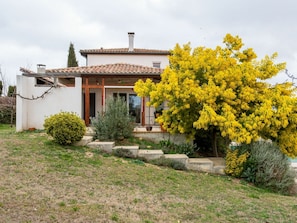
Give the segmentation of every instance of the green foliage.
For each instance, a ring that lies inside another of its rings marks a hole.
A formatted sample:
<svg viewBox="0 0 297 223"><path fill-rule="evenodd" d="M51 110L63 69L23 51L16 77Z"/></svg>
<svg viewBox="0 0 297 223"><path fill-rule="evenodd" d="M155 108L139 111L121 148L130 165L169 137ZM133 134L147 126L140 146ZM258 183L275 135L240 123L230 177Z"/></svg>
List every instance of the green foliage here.
<svg viewBox="0 0 297 223"><path fill-rule="evenodd" d="M6 105L0 105L0 123L5 124L10 124L11 122L11 115L13 115L13 123L15 123L16 114L15 113L15 108L10 107L12 106ZM13 108L13 113L12 111Z"/></svg>
<svg viewBox="0 0 297 223"><path fill-rule="evenodd" d="M238 149L230 150L232 149L228 149L227 148L225 173L228 175L236 177L240 177L244 169L244 166L247 161L249 154L249 153L245 151L241 151Z"/></svg>
<svg viewBox="0 0 297 223"><path fill-rule="evenodd" d="M92 124L95 128L95 134L96 132L95 138L101 140L119 140L125 138L129 138L132 134L134 127L132 120L128 113L127 105L125 101L119 97L113 99L107 99L107 105L106 112L103 114L98 112L97 118L92 119Z"/></svg>
<svg viewBox="0 0 297 223"><path fill-rule="evenodd" d="M67 67L77 67L78 65L78 61L77 63L75 52L73 43L70 43L68 54Z"/></svg>
<svg viewBox="0 0 297 223"><path fill-rule="evenodd" d="M191 156L194 154L196 147L196 145L193 145L189 143L185 143L177 144L174 143L169 140L161 140L159 143L159 145L162 150L165 154L186 154L187 156Z"/></svg>
<svg viewBox="0 0 297 223"><path fill-rule="evenodd" d="M2 96L3 86L3 84L1 80L0 82L0 98Z"/></svg>
<svg viewBox="0 0 297 223"><path fill-rule="evenodd" d="M260 142L256 142L247 146L245 146L244 150L248 149L250 156L244 166L244 169L241 176L247 180L247 181L251 182L260 187L266 188L276 192L287 194L294 184L294 180L296 176L296 174L292 169L289 161L287 156L282 153L277 145L269 142L262 141Z"/></svg>
<svg viewBox="0 0 297 223"><path fill-rule="evenodd" d="M85 133L86 129L86 127L84 121L75 114L70 112L61 112L59 113L51 116L45 119L44 126L46 133L53 137L55 141L59 144L64 145L68 145L72 144L77 141L81 140Z"/></svg>
<svg viewBox="0 0 297 223"><path fill-rule="evenodd" d="M168 167L172 168L176 170L186 170L186 166L182 163L175 160L165 158L164 156L163 156L158 159L151 160L150 163L154 164L155 165L161 166Z"/></svg>
<svg viewBox="0 0 297 223"><path fill-rule="evenodd" d="M9 85L7 95L9 97L13 97L15 92L16 86Z"/></svg>
<svg viewBox="0 0 297 223"><path fill-rule="evenodd" d="M15 102L15 98L11 97L0 97L0 123L5 124L14 124L16 119L16 113Z"/></svg>
<svg viewBox="0 0 297 223"><path fill-rule="evenodd" d="M126 158L134 158L134 156L131 151L130 151L126 149L121 148L113 150L112 155L119 157Z"/></svg>

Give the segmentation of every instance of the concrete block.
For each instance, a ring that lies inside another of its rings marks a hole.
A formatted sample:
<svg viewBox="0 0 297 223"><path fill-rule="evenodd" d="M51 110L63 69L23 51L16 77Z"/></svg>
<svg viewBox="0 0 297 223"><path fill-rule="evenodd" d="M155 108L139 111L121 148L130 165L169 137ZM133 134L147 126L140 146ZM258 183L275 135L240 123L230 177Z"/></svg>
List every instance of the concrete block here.
<svg viewBox="0 0 297 223"><path fill-rule="evenodd" d="M74 143L75 146L84 146L93 141L93 137L91 136L83 136L83 138L79 141Z"/></svg>
<svg viewBox="0 0 297 223"><path fill-rule="evenodd" d="M139 148L139 146L116 146L111 149L113 150L121 149L128 150L132 153L133 157L137 157Z"/></svg>
<svg viewBox="0 0 297 223"><path fill-rule="evenodd" d="M213 163L210 159L206 158L190 158L187 164L187 169L192 170L206 172L212 173L213 171Z"/></svg>
<svg viewBox="0 0 297 223"><path fill-rule="evenodd" d="M164 158L169 159L171 159L184 164L186 167L187 165L188 159L189 159L187 155L183 154L166 154L165 153Z"/></svg>
<svg viewBox="0 0 297 223"><path fill-rule="evenodd" d="M146 159L147 160L151 160L160 158L163 154L164 154L162 150L142 150L144 149L138 151L138 157L141 157Z"/></svg>
<svg viewBox="0 0 297 223"><path fill-rule="evenodd" d="M112 150L115 144L114 142L107 142L93 141L95 142L91 142L87 144L87 146L94 149L98 149L102 151L104 151L108 153L112 153Z"/></svg>
<svg viewBox="0 0 297 223"><path fill-rule="evenodd" d="M225 175L225 166L214 166L213 169L213 173L223 175Z"/></svg>
<svg viewBox="0 0 297 223"><path fill-rule="evenodd" d="M213 166L225 166L226 164L225 159L221 157L209 157L207 158L213 162Z"/></svg>

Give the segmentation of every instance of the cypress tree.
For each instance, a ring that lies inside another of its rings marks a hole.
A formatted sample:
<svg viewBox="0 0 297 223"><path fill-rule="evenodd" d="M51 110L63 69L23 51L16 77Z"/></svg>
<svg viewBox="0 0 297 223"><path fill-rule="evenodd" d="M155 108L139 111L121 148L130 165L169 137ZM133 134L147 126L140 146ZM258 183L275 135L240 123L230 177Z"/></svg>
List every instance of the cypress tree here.
<svg viewBox="0 0 297 223"><path fill-rule="evenodd" d="M68 67L77 67L78 65L78 61L77 63L75 52L73 43L70 43L68 54L67 68Z"/></svg>
<svg viewBox="0 0 297 223"><path fill-rule="evenodd" d="M16 86L14 86L10 85L8 89L7 96L9 97L13 97L15 92Z"/></svg>

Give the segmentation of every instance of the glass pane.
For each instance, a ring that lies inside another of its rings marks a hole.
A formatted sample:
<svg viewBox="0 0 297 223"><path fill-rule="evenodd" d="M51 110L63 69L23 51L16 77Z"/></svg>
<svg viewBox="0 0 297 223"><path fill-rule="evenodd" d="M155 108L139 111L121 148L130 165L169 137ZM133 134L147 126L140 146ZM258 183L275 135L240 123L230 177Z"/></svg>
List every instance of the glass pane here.
<svg viewBox="0 0 297 223"><path fill-rule="evenodd" d="M141 114L141 98L139 97L135 94L129 94L129 114L134 118L135 122L135 123L139 123L142 121L140 120Z"/></svg>

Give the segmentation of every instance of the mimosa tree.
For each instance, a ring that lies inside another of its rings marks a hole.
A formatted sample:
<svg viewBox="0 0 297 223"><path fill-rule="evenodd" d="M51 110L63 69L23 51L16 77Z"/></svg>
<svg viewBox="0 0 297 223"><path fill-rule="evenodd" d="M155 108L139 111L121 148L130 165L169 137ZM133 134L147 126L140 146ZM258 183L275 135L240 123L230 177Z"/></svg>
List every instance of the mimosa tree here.
<svg viewBox="0 0 297 223"><path fill-rule="evenodd" d="M171 52L170 64L161 75L161 81L155 84L149 79L145 81L139 80L135 85L135 90L139 96L150 96L150 104L156 108L165 102L167 106L163 111L162 115L157 118L157 122L161 123L166 130L171 133L183 133L193 138L197 130L213 131L213 147L216 148L215 137L217 132L228 141L248 144L261 138L276 141L284 154L293 157L297 156L297 101L292 84L288 83L270 85L267 80L275 76L285 68L285 63L274 63L277 53L259 60L252 48L242 49L243 45L242 41L239 37L227 34L224 39L224 47L218 46L214 49L203 47L192 49L188 43L182 47L178 43Z"/></svg>

